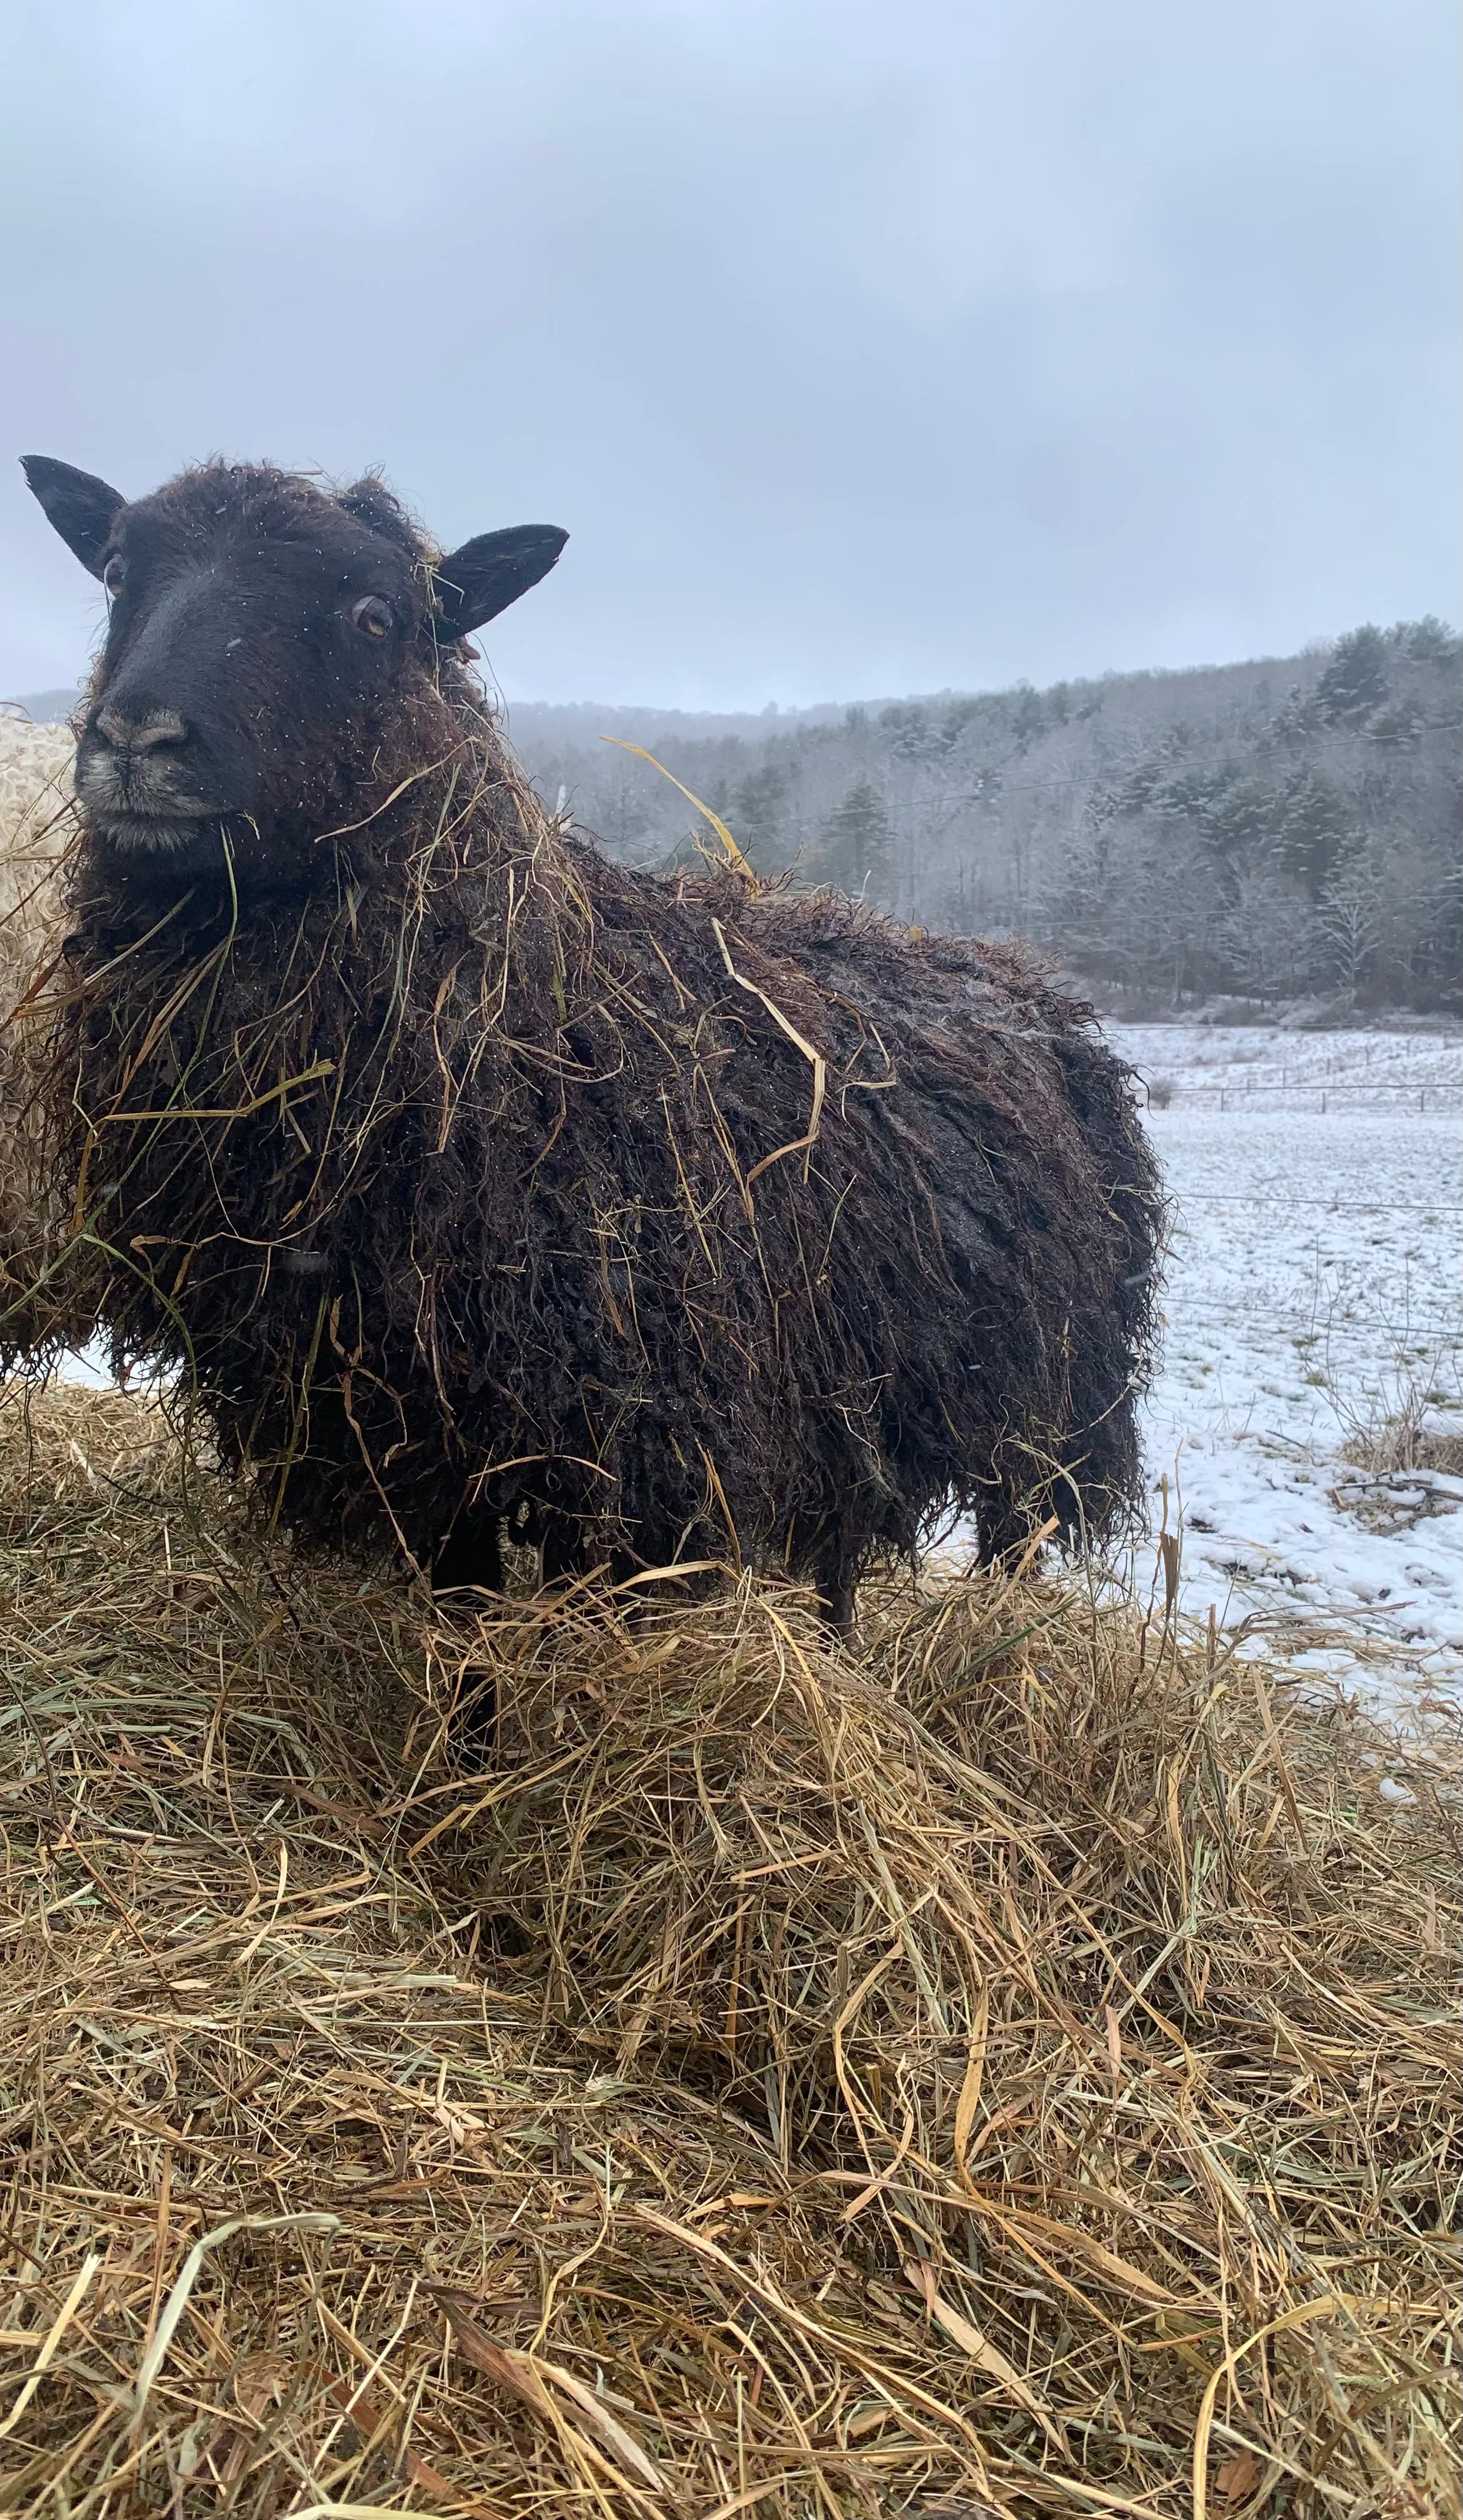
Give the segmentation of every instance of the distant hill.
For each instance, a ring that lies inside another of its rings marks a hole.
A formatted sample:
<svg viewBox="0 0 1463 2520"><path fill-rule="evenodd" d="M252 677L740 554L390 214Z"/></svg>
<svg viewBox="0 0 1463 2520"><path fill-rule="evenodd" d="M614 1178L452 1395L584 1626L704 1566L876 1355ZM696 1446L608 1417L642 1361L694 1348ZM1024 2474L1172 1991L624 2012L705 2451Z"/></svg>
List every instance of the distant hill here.
<svg viewBox="0 0 1463 2520"><path fill-rule="evenodd" d="M1289 658L967 694L722 715L591 704L510 703L509 736L544 795L623 862L651 867L694 858L698 818L671 782L621 745L640 744L724 820L761 873L835 883L913 921L971 932L1029 932L1133 1012L1224 991L1262 1001L1319 994L1431 1010L1463 1009L1463 885L1457 842L1463 792L1458 639L1433 617L1381 631L1370 624ZM66 715L77 695L57 691L22 702L33 716Z"/></svg>
<svg viewBox="0 0 1463 2520"><path fill-rule="evenodd" d="M33 694L1 702L0 707L21 712L38 724L64 721L67 718L80 697L80 686L69 689L60 689Z"/></svg>
<svg viewBox="0 0 1463 2520"><path fill-rule="evenodd" d="M1383 632L1369 625L1293 657L1032 687L718 719L643 710L515 704L507 710L510 739L551 805L559 801L612 853L638 865L665 864L693 854L695 816L669 781L602 737L638 742L723 819L761 872L834 882L910 920L966 931L1031 933L1133 1011L1226 992L1264 1001L1318 994L1425 1009L1463 1007L1463 898L1457 842L1463 788L1458 639L1430 618Z"/></svg>

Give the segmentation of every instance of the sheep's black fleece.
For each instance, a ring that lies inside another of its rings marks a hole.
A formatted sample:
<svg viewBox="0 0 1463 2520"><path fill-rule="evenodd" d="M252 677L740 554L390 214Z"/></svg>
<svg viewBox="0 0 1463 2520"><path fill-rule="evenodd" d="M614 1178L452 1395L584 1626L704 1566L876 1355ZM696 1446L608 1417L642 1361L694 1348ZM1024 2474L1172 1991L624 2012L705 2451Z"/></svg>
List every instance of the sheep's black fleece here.
<svg viewBox="0 0 1463 2520"><path fill-rule="evenodd" d="M302 796L290 848L262 856L245 833L215 867L138 867L87 832L75 860L68 996L57 1031L55 1133L83 1225L76 1258L116 1361L176 1369L232 1466L250 1469L267 1517L307 1540L364 1553L394 1543L426 1566L449 1533L480 1535L486 1574L499 1528L556 1531L560 1557L741 1560L809 1572L837 1610L871 1553L909 1552L937 1508L972 1508L988 1551L1010 1548L1042 1513L1098 1535L1121 1523L1140 1485L1134 1404L1149 1368L1163 1208L1128 1071L1023 947L920 934L831 894L759 890L739 873L636 875L563 834L516 771L456 653L415 666L335 746L328 788Z"/></svg>

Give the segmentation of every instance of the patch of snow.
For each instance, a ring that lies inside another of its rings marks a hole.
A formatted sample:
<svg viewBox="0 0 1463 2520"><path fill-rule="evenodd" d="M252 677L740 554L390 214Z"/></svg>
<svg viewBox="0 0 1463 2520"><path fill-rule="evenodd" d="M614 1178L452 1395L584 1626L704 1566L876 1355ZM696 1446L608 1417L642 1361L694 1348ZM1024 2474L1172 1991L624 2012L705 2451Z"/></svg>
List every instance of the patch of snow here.
<svg viewBox="0 0 1463 2520"><path fill-rule="evenodd" d="M1109 1037L1145 1077L1170 1080L1174 1098L1147 1117L1175 1208L1161 1373L1146 1410L1146 1446L1159 1526L1167 1474L1170 1528L1181 1529L1179 1609L1202 1620L1213 1602L1219 1626L1292 1647L1298 1669L1409 1719L1424 1692L1463 1705L1463 1485L1441 1470L1366 1473L1342 1459L1347 1440L1419 1397L1439 1431L1463 1426L1463 1192L1459 1118L1463 1042L1431 1034L1336 1033L1249 1036L1196 1026L1110 1026Z"/></svg>

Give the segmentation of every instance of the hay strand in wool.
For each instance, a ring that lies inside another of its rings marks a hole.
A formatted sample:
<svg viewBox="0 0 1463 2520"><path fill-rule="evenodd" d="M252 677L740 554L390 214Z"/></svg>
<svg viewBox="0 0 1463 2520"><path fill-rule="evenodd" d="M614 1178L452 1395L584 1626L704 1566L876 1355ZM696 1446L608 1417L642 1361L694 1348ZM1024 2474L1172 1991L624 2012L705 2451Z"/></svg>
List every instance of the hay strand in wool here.
<svg viewBox="0 0 1463 2520"><path fill-rule="evenodd" d="M602 735L600 740L626 750L644 760L672 783L711 827L722 846L727 866L745 879L751 887L758 888L758 878L725 822L646 749L623 739Z"/></svg>

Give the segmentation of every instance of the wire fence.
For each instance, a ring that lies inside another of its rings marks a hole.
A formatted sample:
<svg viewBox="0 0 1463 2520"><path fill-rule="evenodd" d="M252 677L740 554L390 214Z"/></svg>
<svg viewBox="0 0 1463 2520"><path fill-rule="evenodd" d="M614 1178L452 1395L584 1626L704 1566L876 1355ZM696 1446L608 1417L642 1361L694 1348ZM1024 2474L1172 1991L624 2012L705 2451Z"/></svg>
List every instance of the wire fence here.
<svg viewBox="0 0 1463 2520"><path fill-rule="evenodd" d="M1168 1086L1158 1108L1197 1105L1221 1110L1249 1107L1267 1102L1274 1108L1282 1097L1286 1104L1299 1110L1325 1112L1383 1110L1463 1112L1463 1085L1452 1083L1418 1084L1385 1082L1326 1084L1257 1082L1247 1079L1220 1084L1199 1083Z"/></svg>

